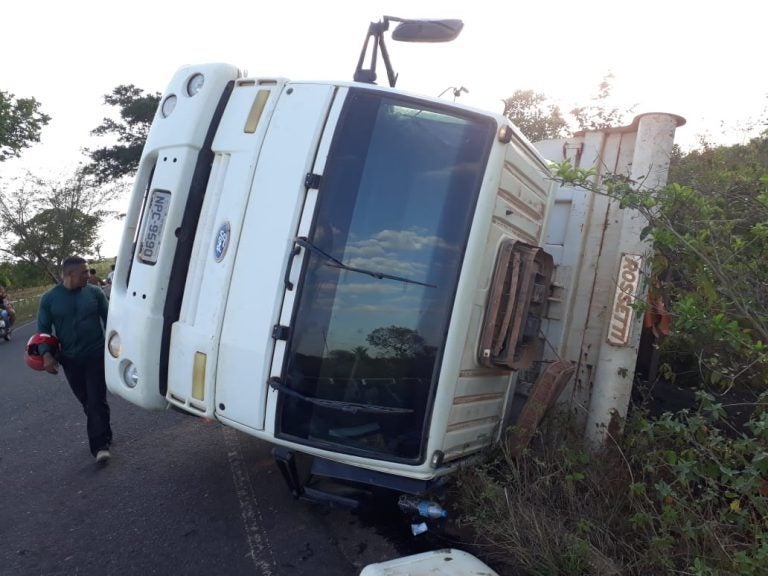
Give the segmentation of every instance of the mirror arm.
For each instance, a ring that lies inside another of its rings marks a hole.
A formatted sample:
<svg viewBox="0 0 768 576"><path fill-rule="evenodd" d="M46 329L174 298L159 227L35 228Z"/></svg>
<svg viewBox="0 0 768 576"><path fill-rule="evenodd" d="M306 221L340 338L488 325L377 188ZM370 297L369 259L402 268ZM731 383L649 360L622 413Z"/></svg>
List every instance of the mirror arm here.
<svg viewBox="0 0 768 576"><path fill-rule="evenodd" d="M360 81L359 77L362 70L364 60L368 45L368 42L370 38L370 31L366 37L353 77L355 81Z"/></svg>
<svg viewBox="0 0 768 576"><path fill-rule="evenodd" d="M381 51L382 57L386 68L389 85L390 87L394 88L397 80L397 75L393 70L385 44L383 35L381 35L378 40Z"/></svg>
<svg viewBox="0 0 768 576"><path fill-rule="evenodd" d="M376 30L377 23L371 23L364 42L353 78L355 82L375 83L375 70L376 54L378 42L377 29ZM365 57L367 53L369 41L373 35L374 39L373 52L371 56L371 66L367 69L363 68Z"/></svg>
<svg viewBox="0 0 768 576"><path fill-rule="evenodd" d="M387 71L387 75L390 87L394 87L398 76L393 71L390 59L384 41L384 34L389 28L390 21L402 22L402 19L388 16L384 16L380 22L371 22L364 43L353 78L357 82L369 83L374 84L376 80L376 69L379 49L381 51L382 57ZM364 63L368 50L369 41L373 38L369 67L364 69Z"/></svg>

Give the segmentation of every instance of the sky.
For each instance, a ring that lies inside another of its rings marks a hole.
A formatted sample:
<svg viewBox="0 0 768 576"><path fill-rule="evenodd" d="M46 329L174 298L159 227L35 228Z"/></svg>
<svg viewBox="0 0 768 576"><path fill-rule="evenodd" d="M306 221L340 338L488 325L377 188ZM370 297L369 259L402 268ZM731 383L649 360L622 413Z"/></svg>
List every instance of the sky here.
<svg viewBox="0 0 768 576"><path fill-rule="evenodd" d="M0 163L0 181L26 170L47 177L69 176L82 158L81 148L100 145L89 133L110 113L102 98L119 84L133 84L147 91L163 91L176 69L185 64L228 61L254 76L280 76L295 80L351 80L369 23L386 14L406 18L458 18L464 21L463 33L451 44L421 44L387 43L400 89L436 96L450 87L466 87L460 103L497 112L504 110L501 101L520 88L547 94L564 109L588 102L607 73L614 75L611 105L634 113L667 112L684 116L688 123L677 131L676 141L688 150L703 136L722 145L743 142L746 128L768 117L768 76L763 72L764 33L768 4L743 0L715 4L680 0L609 1L601 0L530 2L509 1L347 0L261 2L173 0L133 0L129 2L37 0L2 4L3 27L0 37L0 89L22 97L35 97L52 119L42 132L41 142L26 150L20 159ZM116 225L105 227L105 256L115 252Z"/></svg>

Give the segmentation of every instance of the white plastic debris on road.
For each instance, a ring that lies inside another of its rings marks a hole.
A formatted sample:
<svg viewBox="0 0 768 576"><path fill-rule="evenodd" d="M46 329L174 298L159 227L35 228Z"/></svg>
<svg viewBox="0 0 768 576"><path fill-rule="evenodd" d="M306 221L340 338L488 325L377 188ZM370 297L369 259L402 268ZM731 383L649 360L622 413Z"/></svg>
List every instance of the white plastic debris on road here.
<svg viewBox="0 0 768 576"><path fill-rule="evenodd" d="M361 571L360 576L498 576L498 574L485 564L473 556L460 550L452 549L443 549L395 559L385 562L368 565Z"/></svg>

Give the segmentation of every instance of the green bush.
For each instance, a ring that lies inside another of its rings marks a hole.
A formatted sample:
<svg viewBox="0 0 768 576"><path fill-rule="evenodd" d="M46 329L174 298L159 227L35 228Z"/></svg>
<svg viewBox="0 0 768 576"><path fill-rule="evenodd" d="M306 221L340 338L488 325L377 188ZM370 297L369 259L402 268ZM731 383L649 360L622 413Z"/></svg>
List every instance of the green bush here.
<svg viewBox="0 0 768 576"><path fill-rule="evenodd" d="M483 543L489 547L489 556L506 559L511 573L535 575L646 575L650 574L763 575L768 561L768 411L763 410L763 398L742 432L736 432L724 418L725 410L711 395L701 392L698 409L649 419L641 409L630 414L623 437L599 452L586 452L577 436L541 437L524 456L509 462L499 451L489 456L484 465L464 470L457 484L462 522L470 525ZM549 423L549 430L563 431L562 423Z"/></svg>
<svg viewBox="0 0 768 576"><path fill-rule="evenodd" d="M763 408L768 394L762 395L750 420L743 426L736 427L726 420L724 407L710 394L698 392L699 410L692 412L685 410L675 414L668 413L655 420L637 415L630 420L622 442L633 478L629 487L632 531L640 541L648 543L650 549L659 553L646 557L652 564L647 569L662 567L671 571L687 571L694 574L726 574L751 575L764 574L768 553L768 414Z"/></svg>
<svg viewBox="0 0 768 576"><path fill-rule="evenodd" d="M0 284L7 289L18 289L43 285L49 280L46 276L40 269L29 263L21 261L17 262L3 261L0 264Z"/></svg>

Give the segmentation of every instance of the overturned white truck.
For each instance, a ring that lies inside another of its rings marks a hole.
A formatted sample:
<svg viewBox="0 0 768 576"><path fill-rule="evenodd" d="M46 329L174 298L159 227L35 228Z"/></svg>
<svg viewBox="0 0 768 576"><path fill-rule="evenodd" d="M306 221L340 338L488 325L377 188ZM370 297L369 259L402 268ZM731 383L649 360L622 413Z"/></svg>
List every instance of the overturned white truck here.
<svg viewBox="0 0 768 576"><path fill-rule="evenodd" d="M636 355L637 333L628 314L617 342L610 319L622 266L638 267L642 252L637 233L614 204L555 187L545 159L503 116L363 82L295 82L280 78L244 78L234 66L214 64L181 68L164 93L143 152L117 260L107 330L106 370L109 390L150 410L172 407L217 421L275 445L277 460L296 495L312 491L312 478L335 478L421 495L457 466L496 441L513 418L513 398L526 388L518 375L565 358L564 367L578 365L576 387L607 399L617 395L611 357ZM667 162L677 116L641 116L632 127L582 135L578 162L645 170L638 159L652 154L650 164ZM575 142L547 143L545 155L572 157ZM610 406L593 405L595 423L605 422L609 410L622 411L622 397ZM311 461L310 467L296 466L296 458ZM590 407L589 393L578 397Z"/></svg>

